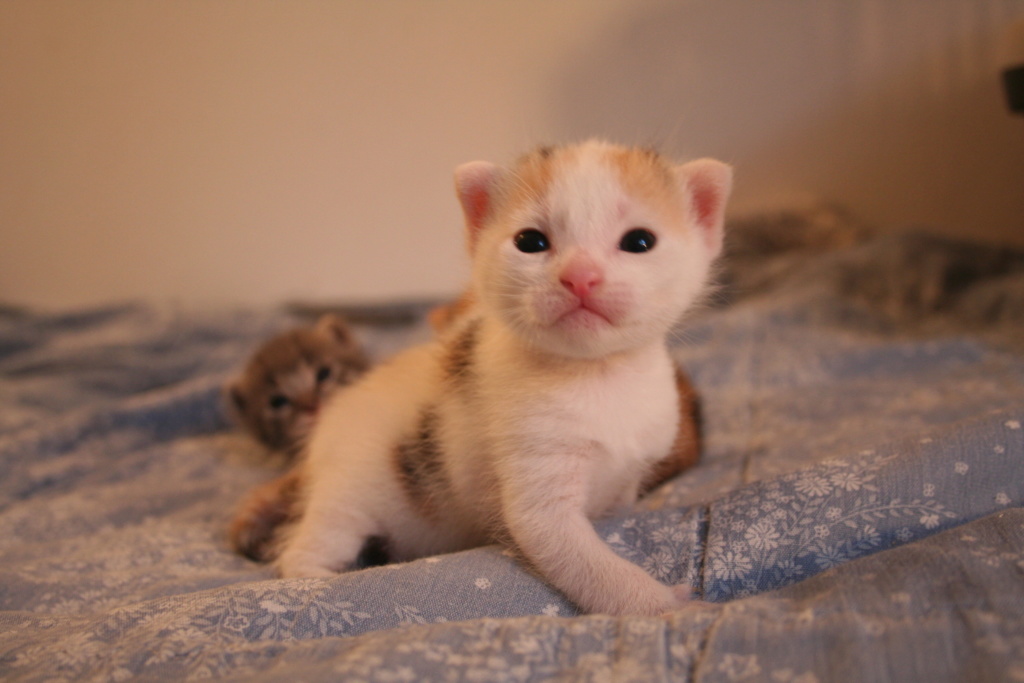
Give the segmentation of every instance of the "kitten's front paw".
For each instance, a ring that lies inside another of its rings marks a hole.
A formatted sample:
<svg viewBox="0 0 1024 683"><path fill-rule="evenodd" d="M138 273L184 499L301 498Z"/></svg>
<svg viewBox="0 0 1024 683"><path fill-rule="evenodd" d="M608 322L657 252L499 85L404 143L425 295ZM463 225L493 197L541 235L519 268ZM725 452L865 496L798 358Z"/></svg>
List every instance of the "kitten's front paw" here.
<svg viewBox="0 0 1024 683"><path fill-rule="evenodd" d="M598 605L592 611L621 616L657 616L681 609L691 601L692 589L687 585L667 586L656 581L644 573L644 580L617 594L603 605Z"/></svg>
<svg viewBox="0 0 1024 683"><path fill-rule="evenodd" d="M657 599L647 604L642 613L647 616L656 616L672 612L681 609L689 603L693 596L692 588L688 585L681 584L672 586L662 586L658 592Z"/></svg>
<svg viewBox="0 0 1024 683"><path fill-rule="evenodd" d="M675 604L665 611L670 612L683 607L694 599L695 596L693 588L687 584L680 584L669 587L673 596Z"/></svg>
<svg viewBox="0 0 1024 683"><path fill-rule="evenodd" d="M338 575L335 571L309 558L299 557L283 552L277 563L278 574L282 578L328 578Z"/></svg>

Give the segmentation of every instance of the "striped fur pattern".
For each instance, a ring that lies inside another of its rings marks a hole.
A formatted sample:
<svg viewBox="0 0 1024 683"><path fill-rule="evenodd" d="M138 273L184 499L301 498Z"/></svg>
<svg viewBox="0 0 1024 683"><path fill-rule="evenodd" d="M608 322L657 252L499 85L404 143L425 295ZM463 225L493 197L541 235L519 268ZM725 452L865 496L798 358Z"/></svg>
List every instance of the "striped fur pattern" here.
<svg viewBox="0 0 1024 683"><path fill-rule="evenodd" d="M289 330L267 341L252 355L240 376L230 383L226 390L235 420L252 436L266 446L292 459L299 453L314 424L316 416L323 401L336 390L352 382L369 368L369 360L341 317L327 313L314 324Z"/></svg>

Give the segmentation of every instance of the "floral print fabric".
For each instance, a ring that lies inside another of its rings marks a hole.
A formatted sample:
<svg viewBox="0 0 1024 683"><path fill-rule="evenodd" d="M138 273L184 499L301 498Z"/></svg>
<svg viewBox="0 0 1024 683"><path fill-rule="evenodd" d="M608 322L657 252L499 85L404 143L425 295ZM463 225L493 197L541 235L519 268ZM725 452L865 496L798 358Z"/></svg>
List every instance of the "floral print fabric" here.
<svg viewBox="0 0 1024 683"><path fill-rule="evenodd" d="M682 327L676 352L703 396L707 441L703 462L642 500L630 514L596 524L606 543L662 581L692 585L696 600L678 613L645 619L583 615L511 556L495 546L315 580L276 580L269 569L232 554L223 535L235 503L249 487L275 474L253 446L229 427L221 407L220 386L256 343L293 320L275 311L186 312L139 305L48 316L0 309L0 678L13 681L229 678L244 680L609 680L792 681L1024 680L1024 298L1024 259L1007 250L972 251L956 244L905 235L875 238L796 262L785 277L755 291L732 290L728 304L697 314ZM361 328L368 345L380 354L430 334L419 324L400 328ZM945 277L985 258L972 277ZM920 279L909 277L924 255L928 266Z"/></svg>

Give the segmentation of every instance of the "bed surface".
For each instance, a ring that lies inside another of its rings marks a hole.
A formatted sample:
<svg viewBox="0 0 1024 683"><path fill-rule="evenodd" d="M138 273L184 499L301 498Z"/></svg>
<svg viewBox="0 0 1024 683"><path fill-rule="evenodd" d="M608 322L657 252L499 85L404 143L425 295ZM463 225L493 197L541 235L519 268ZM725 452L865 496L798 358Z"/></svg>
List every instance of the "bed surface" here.
<svg viewBox="0 0 1024 683"><path fill-rule="evenodd" d="M197 311L139 304L48 314L0 309L0 679L16 681L226 678L250 681L604 680L939 681L1024 681L1024 253L910 233L874 235L832 217L777 216L734 225L720 291L681 327L674 350L703 396L707 448L701 464L657 490L628 515L597 524L610 546L667 583L690 582L700 600L662 619L578 616L572 605L494 546L315 580L276 580L270 570L231 553L223 535L234 506L248 488L276 474L257 447L231 429L221 403L220 387L259 342L297 320L281 309ZM410 324L360 326L367 348L380 357L430 335L416 307Z"/></svg>

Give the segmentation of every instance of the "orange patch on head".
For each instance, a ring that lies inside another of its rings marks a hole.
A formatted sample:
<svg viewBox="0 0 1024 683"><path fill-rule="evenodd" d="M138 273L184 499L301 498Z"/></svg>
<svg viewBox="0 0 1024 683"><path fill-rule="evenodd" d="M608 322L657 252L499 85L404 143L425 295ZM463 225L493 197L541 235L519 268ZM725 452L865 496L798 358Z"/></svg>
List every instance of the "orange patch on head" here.
<svg viewBox="0 0 1024 683"><path fill-rule="evenodd" d="M669 220L669 224L680 224L683 218L684 199L672 167L666 160L657 153L650 149L609 146L604 155L626 193L632 197L657 211Z"/></svg>
<svg viewBox="0 0 1024 683"><path fill-rule="evenodd" d="M555 178L567 172L567 169L579 163L584 155L606 166L620 184L626 196L649 207L665 219L666 225L683 226L687 224L688 199L674 165L658 153L649 149L621 146L594 140L577 145L558 147L542 147L518 159L512 166L501 184L492 213L507 213L525 206L542 205ZM627 208L623 206L618 209L625 214Z"/></svg>
<svg viewBox="0 0 1024 683"><path fill-rule="evenodd" d="M518 159L511 168L498 199L501 211L509 211L526 205L541 203L559 166L563 164L564 148L553 148L543 147Z"/></svg>

